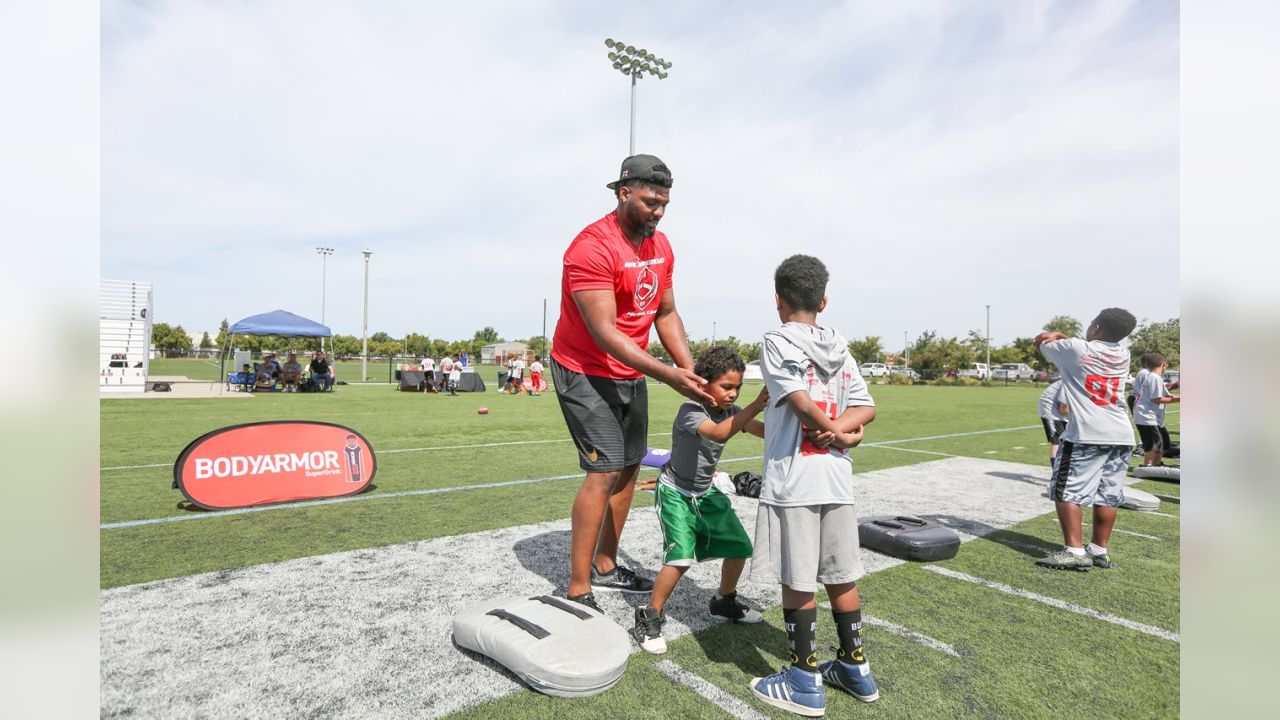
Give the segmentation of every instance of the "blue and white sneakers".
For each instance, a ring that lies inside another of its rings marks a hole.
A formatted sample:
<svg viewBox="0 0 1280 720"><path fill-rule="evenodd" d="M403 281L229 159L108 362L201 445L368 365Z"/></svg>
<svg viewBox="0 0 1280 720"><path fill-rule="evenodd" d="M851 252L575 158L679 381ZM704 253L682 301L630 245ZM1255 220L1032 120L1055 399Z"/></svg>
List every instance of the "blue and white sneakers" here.
<svg viewBox="0 0 1280 720"><path fill-rule="evenodd" d="M764 702L778 708L809 717L820 717L824 715L825 707L825 694L820 674L803 671L789 664L777 673L763 678L753 678L749 686L755 696Z"/></svg>
<svg viewBox="0 0 1280 720"><path fill-rule="evenodd" d="M819 672L827 683L834 685L848 692L859 700L870 703L877 700L879 696L877 686L871 674L868 663L854 664L836 660L830 660L819 665Z"/></svg>

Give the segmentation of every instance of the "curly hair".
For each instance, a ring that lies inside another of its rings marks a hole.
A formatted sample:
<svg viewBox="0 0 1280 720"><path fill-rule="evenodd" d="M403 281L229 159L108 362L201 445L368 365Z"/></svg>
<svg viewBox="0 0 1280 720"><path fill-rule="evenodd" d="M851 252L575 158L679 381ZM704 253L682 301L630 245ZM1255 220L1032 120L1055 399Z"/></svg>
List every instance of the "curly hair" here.
<svg viewBox="0 0 1280 720"><path fill-rule="evenodd" d="M1137 323L1136 319L1129 311L1114 307L1103 309L1093 321L1099 326L1101 340L1112 342L1117 342L1128 336L1134 329Z"/></svg>
<svg viewBox="0 0 1280 720"><path fill-rule="evenodd" d="M784 260L775 271L775 291L793 310L815 313L819 311L829 277L828 271L823 263L815 257L796 254Z"/></svg>
<svg viewBox="0 0 1280 720"><path fill-rule="evenodd" d="M700 354L695 363L694 371L696 375L710 382L730 371L745 372L745 366L739 354L730 348L722 346L714 346L708 348Z"/></svg>

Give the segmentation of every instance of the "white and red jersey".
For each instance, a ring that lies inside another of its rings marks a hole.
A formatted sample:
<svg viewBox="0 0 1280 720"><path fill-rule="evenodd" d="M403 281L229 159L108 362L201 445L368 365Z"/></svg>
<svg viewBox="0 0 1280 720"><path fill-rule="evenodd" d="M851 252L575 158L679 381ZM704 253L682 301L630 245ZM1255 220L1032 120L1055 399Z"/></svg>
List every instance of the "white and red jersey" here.
<svg viewBox="0 0 1280 720"><path fill-rule="evenodd" d="M1100 445L1133 445L1133 432L1123 399L1125 378L1129 375L1130 355L1128 349L1115 342L1090 341L1074 338L1065 338L1041 345L1040 350L1044 358L1059 368L1064 388L1063 396L1069 409L1067 428L1060 439L1073 443Z"/></svg>
<svg viewBox="0 0 1280 720"><path fill-rule="evenodd" d="M562 367L581 374L618 379L642 378L641 373L623 364L597 345L588 330L573 296L574 292L582 290L613 290L616 304L616 327L633 340L641 350L647 350L651 330L663 292L672 286L674 255L665 235L661 231L643 240L638 249L626 239L617 222L616 212L612 212L580 232L565 252L563 262L561 312L554 335L552 357Z"/></svg>
<svg viewBox="0 0 1280 720"><path fill-rule="evenodd" d="M785 398L796 391L805 391L819 409L835 420L849 407L874 406L874 402L843 337L836 330L798 323L786 323L781 329L765 333L760 367L771 398L764 412L765 436L764 467L760 503L783 507L854 503L852 465L848 451L831 447L819 450L806 439L802 422Z"/></svg>

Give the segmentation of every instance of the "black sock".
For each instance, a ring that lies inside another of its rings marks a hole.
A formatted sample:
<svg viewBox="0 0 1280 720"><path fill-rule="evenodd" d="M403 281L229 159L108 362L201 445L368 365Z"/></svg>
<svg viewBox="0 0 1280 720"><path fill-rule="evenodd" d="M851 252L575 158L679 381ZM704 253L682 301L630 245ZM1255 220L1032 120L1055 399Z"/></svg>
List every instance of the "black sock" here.
<svg viewBox="0 0 1280 720"><path fill-rule="evenodd" d="M808 609L784 609L783 613L791 654L791 665L807 672L817 672L816 642L816 624L817 612L815 607Z"/></svg>
<svg viewBox="0 0 1280 720"><path fill-rule="evenodd" d="M837 629L840 645L836 658L847 663L861 664L867 662L863 653L862 628L862 615L860 609L846 612L840 612L833 609L832 613Z"/></svg>

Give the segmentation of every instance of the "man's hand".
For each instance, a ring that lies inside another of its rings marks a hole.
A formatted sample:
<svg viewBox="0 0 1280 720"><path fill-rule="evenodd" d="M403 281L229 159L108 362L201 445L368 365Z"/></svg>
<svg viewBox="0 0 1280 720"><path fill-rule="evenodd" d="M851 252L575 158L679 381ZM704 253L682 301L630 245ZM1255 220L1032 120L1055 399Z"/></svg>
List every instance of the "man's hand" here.
<svg viewBox="0 0 1280 720"><path fill-rule="evenodd" d="M1046 343L1052 342L1069 337L1065 334L1061 332L1051 331L1045 331L1038 334L1033 340L1033 344L1037 349Z"/></svg>
<svg viewBox="0 0 1280 720"><path fill-rule="evenodd" d="M746 409L758 413L766 407L768 399L768 391L767 386L764 386L758 395Z"/></svg>
<svg viewBox="0 0 1280 720"><path fill-rule="evenodd" d="M678 392L688 398L709 405L715 405L715 399L703 389L708 382L696 374L691 370L679 367L668 368L667 377L660 379Z"/></svg>

